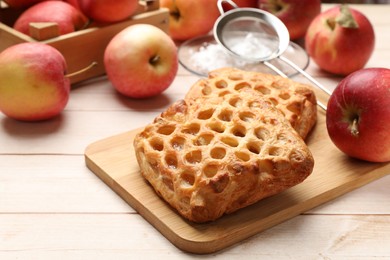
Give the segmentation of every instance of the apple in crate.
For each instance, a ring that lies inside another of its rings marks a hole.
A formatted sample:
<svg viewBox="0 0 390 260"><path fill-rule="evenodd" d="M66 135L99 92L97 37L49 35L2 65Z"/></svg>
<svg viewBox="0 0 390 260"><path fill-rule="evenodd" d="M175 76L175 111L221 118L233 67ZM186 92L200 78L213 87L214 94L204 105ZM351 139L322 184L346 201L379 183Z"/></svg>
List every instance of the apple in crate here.
<svg viewBox="0 0 390 260"><path fill-rule="evenodd" d="M329 135L334 144L342 151L352 157L373 162L383 162L390 161L390 69L382 68L369 68L356 71L349 75L340 82L332 94L328 103L326 115L326 124Z"/></svg>
<svg viewBox="0 0 390 260"><path fill-rule="evenodd" d="M259 0L258 7L275 15L284 23L288 30L290 35L290 39L295 40L304 37L309 26L312 21L321 11L321 0Z"/></svg>
<svg viewBox="0 0 390 260"><path fill-rule="evenodd" d="M80 8L88 17L98 22L104 22L111 23L120 21L124 20L128 18L135 13L138 6L138 0L114 0L116 1L108 0L78 0Z"/></svg>
<svg viewBox="0 0 390 260"><path fill-rule="evenodd" d="M178 67L177 47L171 38L163 31L157 27L147 24L136 24L126 28L113 37L106 48L104 54L104 63L107 75L112 84L118 92L129 97L136 98L145 98L157 95L169 87L176 75Z"/></svg>
<svg viewBox="0 0 390 260"><path fill-rule="evenodd" d="M322 69L331 73L342 75L347 75L355 71L363 68L371 56L375 45L375 35L373 27L367 17L360 12L345 5L339 5L328 10L320 14L313 20L308 29L305 39L306 50L314 62Z"/></svg>
<svg viewBox="0 0 390 260"><path fill-rule="evenodd" d="M66 70L66 63L62 54L54 48L48 45L40 43L22 43L9 47L0 53L0 110L7 116L18 120L29 121L35 121L49 119L59 114L64 108L68 102L70 89L70 80L65 76Z"/></svg>
<svg viewBox="0 0 390 260"><path fill-rule="evenodd" d="M88 19L86 16L73 6L65 2L59 1L44 1L34 5L23 12L16 21L13 27L14 29L23 33L29 35L30 23L33 22L53 22L57 23L60 35L70 33L83 28L87 25Z"/></svg>
<svg viewBox="0 0 390 260"><path fill-rule="evenodd" d="M206 34L212 30L215 22L220 15L217 5L217 0L160 0L160 6L169 9L169 35L175 40L181 41Z"/></svg>

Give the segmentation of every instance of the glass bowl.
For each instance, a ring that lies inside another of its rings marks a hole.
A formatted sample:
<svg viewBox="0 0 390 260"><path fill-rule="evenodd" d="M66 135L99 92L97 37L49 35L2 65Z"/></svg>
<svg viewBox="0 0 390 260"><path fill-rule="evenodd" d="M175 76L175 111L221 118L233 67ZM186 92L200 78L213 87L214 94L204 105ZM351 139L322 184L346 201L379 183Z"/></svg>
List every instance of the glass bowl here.
<svg viewBox="0 0 390 260"><path fill-rule="evenodd" d="M203 77L207 77L209 71L224 67L232 67L244 70L262 72L264 73L277 74L261 62L252 63L233 56L225 52L223 48L216 42L213 35L206 35L195 38L186 41L179 46L178 55L180 64L189 71L195 74ZM309 66L309 57L305 50L297 44L291 41L287 49L282 55L294 63L304 70ZM300 73L279 59L268 61L279 69L289 77L292 77Z"/></svg>

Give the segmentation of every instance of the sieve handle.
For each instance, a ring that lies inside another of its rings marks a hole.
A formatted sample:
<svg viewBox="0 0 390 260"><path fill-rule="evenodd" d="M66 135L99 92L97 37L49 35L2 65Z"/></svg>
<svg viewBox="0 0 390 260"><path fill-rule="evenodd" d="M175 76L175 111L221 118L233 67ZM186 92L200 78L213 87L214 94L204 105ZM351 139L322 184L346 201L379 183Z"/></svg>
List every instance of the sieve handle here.
<svg viewBox="0 0 390 260"><path fill-rule="evenodd" d="M319 88L323 91L330 96L333 93L330 91L321 84L311 76L300 68L294 63L292 62L288 59L282 56L277 57L286 63L304 76Z"/></svg>
<svg viewBox="0 0 390 260"><path fill-rule="evenodd" d="M275 72L279 75L285 78L288 78L288 76L283 72L275 66L267 61L263 61L263 64L267 66L269 68Z"/></svg>
<svg viewBox="0 0 390 260"><path fill-rule="evenodd" d="M328 94L331 95L331 93L318 82L308 74L301 69L289 60L283 57L279 56L278 58L282 60L291 66L299 72L305 76L311 81ZM279 75L285 78L288 78L288 76L272 64L266 61L265 61L262 63L275 72ZM317 103L325 112L327 109L326 105L317 100Z"/></svg>
<svg viewBox="0 0 390 260"><path fill-rule="evenodd" d="M239 8L237 4L234 1L230 0L218 0L217 5L220 13L222 16L225 12L223 6L222 6L224 2L228 4L232 7L235 8Z"/></svg>

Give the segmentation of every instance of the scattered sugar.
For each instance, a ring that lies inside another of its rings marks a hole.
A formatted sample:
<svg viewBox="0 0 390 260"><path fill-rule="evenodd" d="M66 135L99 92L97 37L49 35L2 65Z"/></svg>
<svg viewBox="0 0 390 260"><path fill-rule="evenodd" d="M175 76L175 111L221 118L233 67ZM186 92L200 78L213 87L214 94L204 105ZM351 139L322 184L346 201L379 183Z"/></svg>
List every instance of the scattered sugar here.
<svg viewBox="0 0 390 260"><path fill-rule="evenodd" d="M203 71L208 71L224 67L242 67L246 65L246 61L238 59L232 56L227 54L223 48L223 47L218 44L212 44L210 43L200 47L198 51L194 51L194 52L191 56L191 60L194 67L198 68Z"/></svg>
<svg viewBox="0 0 390 260"><path fill-rule="evenodd" d="M204 71L208 71L224 67L234 67L241 68L254 63L228 54L224 48L218 44L210 43L206 43L191 54L191 59L192 65L200 70ZM259 48L259 46L264 46L264 44L260 43L260 40L251 33L248 33L244 39L240 38L236 38L228 43L232 51L244 57L263 57L271 53L271 49L267 47L265 48Z"/></svg>

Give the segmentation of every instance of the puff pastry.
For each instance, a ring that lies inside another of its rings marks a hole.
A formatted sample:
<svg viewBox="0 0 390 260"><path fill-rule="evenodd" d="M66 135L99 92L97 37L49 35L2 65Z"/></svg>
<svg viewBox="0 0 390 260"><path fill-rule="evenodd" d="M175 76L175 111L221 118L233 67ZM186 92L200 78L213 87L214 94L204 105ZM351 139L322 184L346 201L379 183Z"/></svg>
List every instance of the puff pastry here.
<svg viewBox="0 0 390 260"><path fill-rule="evenodd" d="M211 74L210 78L201 81L201 85L218 87L223 81L227 83L226 90L234 89L237 91L219 91L212 95L203 95L198 98L191 94L173 104L135 137L134 144L137 160L143 175L161 197L187 219L199 223L216 220L222 216L252 204L266 197L276 194L301 182L309 176L314 166L314 160L308 148L299 134L295 131L290 122L268 97L251 87L237 88L237 81L216 72ZM196 93L194 88L188 93ZM202 88L201 92L208 88Z"/></svg>

